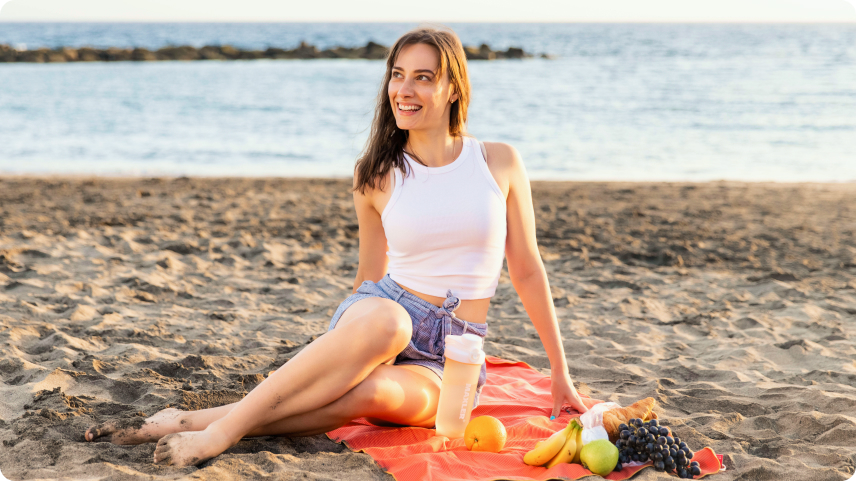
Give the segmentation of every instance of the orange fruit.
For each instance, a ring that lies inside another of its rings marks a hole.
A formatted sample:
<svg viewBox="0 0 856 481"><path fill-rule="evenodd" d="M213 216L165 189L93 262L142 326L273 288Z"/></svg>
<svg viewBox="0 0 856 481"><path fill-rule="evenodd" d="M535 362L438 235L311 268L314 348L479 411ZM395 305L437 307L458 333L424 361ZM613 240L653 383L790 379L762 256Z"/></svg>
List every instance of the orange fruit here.
<svg viewBox="0 0 856 481"><path fill-rule="evenodd" d="M466 447L471 451L482 451L498 453L504 447L507 437L507 433L503 424L497 419L491 416L480 416L471 420L466 426L464 436Z"/></svg>

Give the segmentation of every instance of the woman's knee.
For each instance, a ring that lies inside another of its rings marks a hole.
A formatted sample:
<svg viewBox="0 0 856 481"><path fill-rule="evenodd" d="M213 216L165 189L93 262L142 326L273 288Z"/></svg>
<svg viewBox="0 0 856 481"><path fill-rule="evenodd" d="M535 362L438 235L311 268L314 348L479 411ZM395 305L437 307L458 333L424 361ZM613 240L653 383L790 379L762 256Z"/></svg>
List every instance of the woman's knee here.
<svg viewBox="0 0 856 481"><path fill-rule="evenodd" d="M410 341L412 334L412 320L406 310L399 304L393 301L388 301L380 306L367 321L367 326L370 330L371 338L396 354L404 349Z"/></svg>
<svg viewBox="0 0 856 481"><path fill-rule="evenodd" d="M391 408L390 403L395 402L390 397L388 390L384 388L383 381L369 378L365 380L355 387L353 397L354 404L360 407L359 410L361 416L370 416L387 410Z"/></svg>
<svg viewBox="0 0 856 481"><path fill-rule="evenodd" d="M344 419L350 420L362 417L370 417L387 411L395 401L390 396L388 390L384 387L382 382L370 376L364 380L331 405L336 415Z"/></svg>
<svg viewBox="0 0 856 481"><path fill-rule="evenodd" d="M406 310L398 303L388 299L376 298L361 299L347 310L337 324L335 331L346 330L355 345L370 352L382 355L386 358L393 358L405 348L410 341L412 333L412 320Z"/></svg>

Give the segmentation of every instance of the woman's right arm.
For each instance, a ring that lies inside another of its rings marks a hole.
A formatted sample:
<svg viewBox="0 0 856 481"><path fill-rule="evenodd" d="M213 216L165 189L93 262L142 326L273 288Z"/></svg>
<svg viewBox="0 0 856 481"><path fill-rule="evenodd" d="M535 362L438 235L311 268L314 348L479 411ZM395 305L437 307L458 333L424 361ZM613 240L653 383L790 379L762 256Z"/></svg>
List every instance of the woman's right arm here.
<svg viewBox="0 0 856 481"><path fill-rule="evenodd" d="M362 194L358 191L354 191L354 200L359 228L359 264L353 288L354 293L364 280L377 282L385 275L388 263L387 250L387 242L381 220L380 214L375 207L373 200L375 190L367 189L366 194Z"/></svg>

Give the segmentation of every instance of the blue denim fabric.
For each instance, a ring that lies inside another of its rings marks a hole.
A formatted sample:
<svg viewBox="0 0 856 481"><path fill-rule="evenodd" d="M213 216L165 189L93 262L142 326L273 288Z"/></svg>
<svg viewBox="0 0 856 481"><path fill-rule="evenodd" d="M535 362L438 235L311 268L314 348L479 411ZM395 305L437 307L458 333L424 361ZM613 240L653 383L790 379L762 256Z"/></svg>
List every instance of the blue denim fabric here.
<svg viewBox="0 0 856 481"><path fill-rule="evenodd" d="M328 330L332 330L346 309L358 301L366 298L377 297L393 300L403 306L412 319L412 336L408 345L397 357L393 364L413 364L427 367L442 379L445 361L445 335L460 335L466 332L485 338L487 331L487 324L471 324L454 316L453 312L460 304L460 300L449 291L442 307L436 306L406 291L391 279L388 274L377 283L370 281L364 281L353 295L348 297L341 303L331 319ZM481 369L475 394L474 407L478 406L480 393L487 377L486 363L482 363Z"/></svg>

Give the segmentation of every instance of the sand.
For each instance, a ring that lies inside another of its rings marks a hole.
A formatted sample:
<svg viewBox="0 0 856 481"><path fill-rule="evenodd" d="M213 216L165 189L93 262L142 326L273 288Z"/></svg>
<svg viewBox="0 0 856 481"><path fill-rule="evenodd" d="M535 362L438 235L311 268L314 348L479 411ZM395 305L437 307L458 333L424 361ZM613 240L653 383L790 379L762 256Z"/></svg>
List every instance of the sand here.
<svg viewBox="0 0 856 481"><path fill-rule="evenodd" d="M392 479L365 454L352 452L322 435L308 438L271 437L246 440L196 469L153 466L154 443L129 447L83 442L83 432L91 423L120 418L133 424L167 406L196 409L234 402L326 329L330 315L350 292L357 264L357 227L347 180L237 179L94 179L6 177L0 180L0 471L9 479L172 479L190 475L195 479ZM793 185L726 183L681 184L629 183L533 183L539 242L551 283L572 376L582 393L626 404L651 395L660 402L660 416L695 450L707 445L723 455L728 469L710 480L845 480L855 472L856 450L856 184ZM489 317L487 354L526 362L548 374L550 363L504 271ZM645 469L634 480L672 479Z"/></svg>

